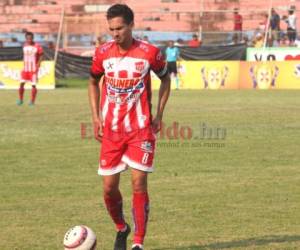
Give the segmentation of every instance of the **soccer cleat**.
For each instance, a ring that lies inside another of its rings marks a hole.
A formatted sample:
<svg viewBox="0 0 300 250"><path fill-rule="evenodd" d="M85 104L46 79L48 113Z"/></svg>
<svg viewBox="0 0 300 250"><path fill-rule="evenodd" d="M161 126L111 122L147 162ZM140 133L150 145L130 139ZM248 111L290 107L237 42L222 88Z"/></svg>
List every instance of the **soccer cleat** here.
<svg viewBox="0 0 300 250"><path fill-rule="evenodd" d="M143 250L143 249L142 245L136 244L135 243L132 247L132 250Z"/></svg>
<svg viewBox="0 0 300 250"><path fill-rule="evenodd" d="M34 106L35 104L33 102L29 102L28 106L29 105L30 106Z"/></svg>
<svg viewBox="0 0 300 250"><path fill-rule="evenodd" d="M21 106L23 104L23 100L17 100L16 104L19 106Z"/></svg>
<svg viewBox="0 0 300 250"><path fill-rule="evenodd" d="M124 232L120 231L118 231L116 237L114 245L114 250L126 250L127 248L127 238L131 231L131 230L130 226L126 223L126 230Z"/></svg>

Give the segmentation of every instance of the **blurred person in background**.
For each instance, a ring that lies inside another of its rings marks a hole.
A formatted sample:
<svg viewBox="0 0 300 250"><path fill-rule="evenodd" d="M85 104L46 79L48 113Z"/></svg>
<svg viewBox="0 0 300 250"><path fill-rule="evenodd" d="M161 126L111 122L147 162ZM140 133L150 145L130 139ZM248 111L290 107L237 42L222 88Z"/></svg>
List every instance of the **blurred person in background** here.
<svg viewBox="0 0 300 250"><path fill-rule="evenodd" d="M300 48L300 37L297 37L294 43L294 46L298 48Z"/></svg>
<svg viewBox="0 0 300 250"><path fill-rule="evenodd" d="M235 8L234 11L233 21L234 25L234 31L237 35L238 33L238 39L240 40L242 39L243 23L243 19L241 14L239 14L239 12L238 8Z"/></svg>
<svg viewBox="0 0 300 250"><path fill-rule="evenodd" d="M289 39L287 34L283 34L280 39L279 46L282 47L288 47L290 43L289 44Z"/></svg>
<svg viewBox="0 0 300 250"><path fill-rule="evenodd" d="M182 39L180 38L176 40L174 44L174 46L179 47L185 46L185 41Z"/></svg>
<svg viewBox="0 0 300 250"><path fill-rule="evenodd" d="M239 35L236 33L234 33L232 37L232 39L230 43L228 44L231 45L235 45L240 43L239 40Z"/></svg>
<svg viewBox="0 0 300 250"><path fill-rule="evenodd" d="M267 30L268 19L269 20L268 14L264 14L263 17L262 21L259 23L259 28L261 32L261 33L265 33Z"/></svg>
<svg viewBox="0 0 300 250"><path fill-rule="evenodd" d="M96 41L96 45L94 46L98 47L105 43L107 39L106 38L105 36L98 36Z"/></svg>
<svg viewBox="0 0 300 250"><path fill-rule="evenodd" d="M31 93L31 99L29 103L30 106L34 106L37 93L37 90L36 85L38 81L38 73L42 59L43 51L42 47L38 44L39 43L34 42L34 34L31 32L26 32L25 37L26 41L23 47L23 69L21 73L21 77L19 89L19 98L17 101L17 105L22 105L24 96L25 89L24 87L26 82L30 82L32 86Z"/></svg>
<svg viewBox="0 0 300 250"><path fill-rule="evenodd" d="M147 35L144 35L142 40L147 43L150 43L149 39Z"/></svg>
<svg viewBox="0 0 300 250"><path fill-rule="evenodd" d="M176 90L179 90L179 79L177 73L177 61L179 58L179 50L178 48L174 46L174 42L173 41L169 41L168 43L168 47L167 47L165 52L166 56L167 65L169 74L175 78L176 88Z"/></svg>
<svg viewBox="0 0 300 250"><path fill-rule="evenodd" d="M55 50L55 45L53 41L49 41L48 44L48 48L52 50Z"/></svg>
<svg viewBox="0 0 300 250"><path fill-rule="evenodd" d="M255 36L253 42L253 46L256 48L262 48L264 43L264 41L262 33L258 32Z"/></svg>
<svg viewBox="0 0 300 250"><path fill-rule="evenodd" d="M201 44L201 42L198 37L197 34L193 34L192 39L188 42L188 46L191 47L199 47Z"/></svg>
<svg viewBox="0 0 300 250"><path fill-rule="evenodd" d="M251 45L251 41L247 35L244 35L242 39L242 43L246 45L248 47L252 46Z"/></svg>
<svg viewBox="0 0 300 250"><path fill-rule="evenodd" d="M293 45L296 39L297 31L296 29L297 25L297 18L295 14L294 9L290 9L288 12L288 17L284 16L283 19L287 24L287 33L289 41L290 45Z"/></svg>
<svg viewBox="0 0 300 250"><path fill-rule="evenodd" d="M280 17L277 12L276 12L274 8L272 8L271 11L270 23L270 27L269 29L271 32L271 37L274 43L279 43L280 39Z"/></svg>

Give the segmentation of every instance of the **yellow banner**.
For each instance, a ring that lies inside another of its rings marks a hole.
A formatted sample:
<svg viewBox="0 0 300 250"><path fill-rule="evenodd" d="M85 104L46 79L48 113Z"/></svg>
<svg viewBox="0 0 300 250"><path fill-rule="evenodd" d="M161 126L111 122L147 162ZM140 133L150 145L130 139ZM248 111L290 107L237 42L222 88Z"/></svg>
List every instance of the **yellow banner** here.
<svg viewBox="0 0 300 250"><path fill-rule="evenodd" d="M269 61L265 62L227 61L180 61L177 65L178 71L179 89L267 89L271 88L280 89L300 89L300 61ZM160 80L152 73L152 83L153 89L158 89L160 85ZM176 89L176 81L173 75L172 78L172 89Z"/></svg>
<svg viewBox="0 0 300 250"><path fill-rule="evenodd" d="M15 89L19 88L20 77L23 66L23 62L2 61L1 63L0 61L0 89ZM38 79L37 88L40 89L54 89L55 87L55 70L54 61L43 61L39 70L38 75ZM26 84L25 87L29 87L31 85Z"/></svg>
<svg viewBox="0 0 300 250"><path fill-rule="evenodd" d="M238 88L239 84L239 61L181 61L177 63L179 83L179 89L234 89ZM159 79L153 74L152 80L152 84L154 89L158 89L160 84ZM174 76L171 76L172 84L172 89L176 89L176 81Z"/></svg>
<svg viewBox="0 0 300 250"><path fill-rule="evenodd" d="M266 62L241 62L240 73L240 88L247 89L272 89L300 89L300 61L279 61L281 62L273 61L268 61Z"/></svg>

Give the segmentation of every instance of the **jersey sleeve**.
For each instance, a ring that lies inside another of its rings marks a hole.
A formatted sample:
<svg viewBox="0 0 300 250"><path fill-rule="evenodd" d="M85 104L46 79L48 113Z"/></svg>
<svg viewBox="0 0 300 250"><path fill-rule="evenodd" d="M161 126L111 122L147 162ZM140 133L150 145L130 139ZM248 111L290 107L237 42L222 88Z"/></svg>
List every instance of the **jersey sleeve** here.
<svg viewBox="0 0 300 250"><path fill-rule="evenodd" d="M39 56L43 55L43 50L42 46L38 45L37 48L37 53Z"/></svg>
<svg viewBox="0 0 300 250"><path fill-rule="evenodd" d="M164 57L160 50L157 47L155 51L153 54L154 55L150 66L151 67L151 71L152 69L156 75L160 78L166 75L167 73L167 65L165 61Z"/></svg>
<svg viewBox="0 0 300 250"><path fill-rule="evenodd" d="M96 48L92 61L92 65L90 71L90 75L94 78L99 80L104 73L103 62L103 55L99 49L100 48Z"/></svg>

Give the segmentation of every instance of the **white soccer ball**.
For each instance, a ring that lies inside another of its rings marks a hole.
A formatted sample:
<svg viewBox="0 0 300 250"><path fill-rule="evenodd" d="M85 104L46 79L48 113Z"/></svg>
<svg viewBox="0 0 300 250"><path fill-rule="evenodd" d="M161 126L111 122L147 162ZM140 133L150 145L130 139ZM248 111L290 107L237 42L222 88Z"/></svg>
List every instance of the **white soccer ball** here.
<svg viewBox="0 0 300 250"><path fill-rule="evenodd" d="M95 250L97 242L95 233L88 227L84 225L79 225L71 228L65 234L63 242L65 250Z"/></svg>

